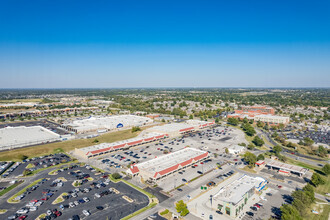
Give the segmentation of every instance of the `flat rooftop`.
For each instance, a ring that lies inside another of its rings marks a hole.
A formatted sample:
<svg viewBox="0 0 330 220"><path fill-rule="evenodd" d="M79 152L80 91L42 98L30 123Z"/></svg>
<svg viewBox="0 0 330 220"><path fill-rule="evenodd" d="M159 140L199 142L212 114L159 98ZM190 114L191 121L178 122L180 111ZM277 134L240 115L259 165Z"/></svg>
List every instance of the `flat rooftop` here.
<svg viewBox="0 0 330 220"><path fill-rule="evenodd" d="M186 148L172 153L169 153L165 155L164 155L136 165L140 170L144 170L152 174L166 170L166 169L174 167L174 166L190 160L190 159L198 157L208 152L197 149L189 147Z"/></svg>
<svg viewBox="0 0 330 220"><path fill-rule="evenodd" d="M133 143L137 141L142 141L151 138L159 136L160 136L164 135L162 134L154 132L152 133L148 133L142 136L137 137L124 140L110 143L103 143L96 145L91 146L83 148L79 148L79 150L80 150L87 154L87 153L104 149L122 145L125 145L129 143Z"/></svg>
<svg viewBox="0 0 330 220"><path fill-rule="evenodd" d="M252 177L247 175L243 175L229 184L221 188L218 193L217 193L212 197L215 199L234 204L236 204L241 201L246 193L254 188L258 191L262 189L264 185L267 181L264 179L260 177Z"/></svg>
<svg viewBox="0 0 330 220"><path fill-rule="evenodd" d="M117 128L118 123L123 125L123 127L138 126L140 126L146 123L150 123L154 121L153 120L149 118L140 116L130 115L117 115L119 116L99 117L91 117L86 119L76 120L70 123L66 124L65 125L81 131L91 129L89 130L96 129L113 129Z"/></svg>
<svg viewBox="0 0 330 220"><path fill-rule="evenodd" d="M159 132L164 133L178 132L181 130L190 128L195 129L196 129L200 127L204 127L213 124L213 122L209 122L196 120L187 120L187 121L180 123L175 123L167 124L160 126L156 126L152 128L148 129L150 130Z"/></svg>
<svg viewBox="0 0 330 220"><path fill-rule="evenodd" d="M283 163L279 161L273 160L266 158L265 162L266 162L267 165L265 166L270 166L275 167L282 170L293 172L305 174L308 170L308 169L299 166Z"/></svg>
<svg viewBox="0 0 330 220"><path fill-rule="evenodd" d="M11 127L1 128L0 131L0 147L26 146L49 141L54 141L59 140L60 137L61 136L41 126L35 126L27 127L23 126L19 126L17 127Z"/></svg>

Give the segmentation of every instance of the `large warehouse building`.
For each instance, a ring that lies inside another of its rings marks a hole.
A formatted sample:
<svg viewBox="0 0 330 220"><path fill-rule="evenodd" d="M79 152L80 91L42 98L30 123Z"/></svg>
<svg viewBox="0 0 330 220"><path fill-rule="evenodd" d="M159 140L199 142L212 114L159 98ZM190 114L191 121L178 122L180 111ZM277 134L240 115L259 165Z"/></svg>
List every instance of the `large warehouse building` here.
<svg viewBox="0 0 330 220"><path fill-rule="evenodd" d="M88 147L83 148L75 149L75 154L84 158L89 158L102 155L107 153L111 153L111 152L128 148L144 144L163 139L168 137L169 136L165 134L155 133L147 133L146 135L121 141L110 143L103 143L96 145Z"/></svg>
<svg viewBox="0 0 330 220"><path fill-rule="evenodd" d="M131 167L127 172L128 173L133 176L137 176L138 175L142 177L145 181L149 181L153 182L160 179L165 177L186 167L205 159L209 157L209 153L198 149L188 147L184 149L171 153L149 160L145 162L136 164Z"/></svg>
<svg viewBox="0 0 330 220"><path fill-rule="evenodd" d="M138 116L132 115L117 115L119 116L99 117L91 117L86 119L76 120L68 124L65 124L60 127L62 127L70 131L72 131L76 133L81 133L102 132L109 131L118 129L123 128L129 128L135 126L141 126L152 123L153 121L152 119L145 117Z"/></svg>
<svg viewBox="0 0 330 220"><path fill-rule="evenodd" d="M5 150L22 147L27 146L52 142L60 140L60 135L57 134L43 127L39 126L26 127L24 126L20 126L18 127L8 127L0 129L0 150Z"/></svg>
<svg viewBox="0 0 330 220"><path fill-rule="evenodd" d="M218 210L223 213L232 217L235 218L242 213L244 207L249 199L256 193L262 190L267 185L267 180L260 177L254 177L243 175L237 179L229 184L221 188L217 194L213 195L214 204L215 202L218 206Z"/></svg>
<svg viewBox="0 0 330 220"><path fill-rule="evenodd" d="M214 122L208 122L196 120L188 120L182 123L173 123L160 126L156 126L148 129L147 131L150 132L166 133L167 134L171 137L179 136L180 135L191 132L199 130L203 128L205 128L215 124Z"/></svg>

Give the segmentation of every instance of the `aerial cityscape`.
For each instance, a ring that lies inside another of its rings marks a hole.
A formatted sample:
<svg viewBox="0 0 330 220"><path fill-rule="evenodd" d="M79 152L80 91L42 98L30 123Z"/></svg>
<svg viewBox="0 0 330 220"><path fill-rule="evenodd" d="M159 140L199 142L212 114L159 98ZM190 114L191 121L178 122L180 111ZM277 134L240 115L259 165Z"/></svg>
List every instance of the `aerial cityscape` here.
<svg viewBox="0 0 330 220"><path fill-rule="evenodd" d="M27 1L0 1L0 219L39 220L216 220L329 220L330 214L330 2L323 0L317 2L301 1L131 1L55 1L35 0Z"/></svg>

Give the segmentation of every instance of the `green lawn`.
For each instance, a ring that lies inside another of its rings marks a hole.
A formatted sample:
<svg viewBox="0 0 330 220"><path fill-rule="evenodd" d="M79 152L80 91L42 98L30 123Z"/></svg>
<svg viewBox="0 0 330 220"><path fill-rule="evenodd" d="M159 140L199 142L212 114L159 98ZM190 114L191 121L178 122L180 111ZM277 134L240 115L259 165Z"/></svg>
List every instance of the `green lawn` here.
<svg viewBox="0 0 330 220"><path fill-rule="evenodd" d="M325 184L324 185L320 185L316 188L315 192L319 193L320 194L325 195L326 193L330 193L330 175L326 176L323 176L322 174L322 178L324 178L325 182Z"/></svg>
<svg viewBox="0 0 330 220"><path fill-rule="evenodd" d="M321 168L307 164L293 159L288 157L286 157L287 161L287 163L288 163L299 166L312 170L316 171L320 173L323 173L321 169Z"/></svg>
<svg viewBox="0 0 330 220"><path fill-rule="evenodd" d="M319 214L316 214L310 213L306 216L304 216L304 219L309 220L327 220L329 219L330 209L330 205L326 204L313 204L311 208L319 212Z"/></svg>

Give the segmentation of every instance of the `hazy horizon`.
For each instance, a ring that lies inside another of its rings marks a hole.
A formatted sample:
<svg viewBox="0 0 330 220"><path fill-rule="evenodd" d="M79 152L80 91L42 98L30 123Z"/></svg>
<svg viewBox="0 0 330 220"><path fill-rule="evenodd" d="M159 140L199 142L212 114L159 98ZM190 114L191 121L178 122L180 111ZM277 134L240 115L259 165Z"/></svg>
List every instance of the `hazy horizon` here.
<svg viewBox="0 0 330 220"><path fill-rule="evenodd" d="M325 0L311 3L307 1L279 1L273 2L255 1L251 2L241 1L211 1L206 4L200 1L176 1L157 2L151 1L129 2L101 1L91 4L87 1L65 1L47 2L40 0L33 0L26 4L22 1L0 1L0 88L164 88L168 87L177 88L229 87L236 88L328 88L330 84L330 38L329 19L330 2Z"/></svg>

